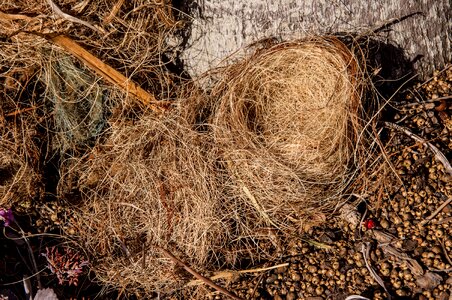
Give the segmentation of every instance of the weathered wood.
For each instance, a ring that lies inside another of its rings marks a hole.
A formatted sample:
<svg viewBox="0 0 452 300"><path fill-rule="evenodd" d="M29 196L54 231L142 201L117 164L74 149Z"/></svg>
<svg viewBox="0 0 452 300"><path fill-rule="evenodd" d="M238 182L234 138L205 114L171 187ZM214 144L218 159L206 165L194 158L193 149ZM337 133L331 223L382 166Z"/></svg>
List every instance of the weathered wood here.
<svg viewBox="0 0 452 300"><path fill-rule="evenodd" d="M187 67L191 75L197 75L215 66L224 58L239 49L262 38L276 37L284 40L303 37L313 34L320 34L340 32L366 33L397 19L417 12L421 12L390 26L387 31L380 31L378 35L404 49L409 60L414 60L422 56L414 65L424 78L436 68L442 68L451 58L451 43L450 38L452 6L450 0L373 0L369 1L353 0L253 0L248 1L236 0L196 0L193 4L197 6L198 13L194 16L188 46L183 55Z"/></svg>

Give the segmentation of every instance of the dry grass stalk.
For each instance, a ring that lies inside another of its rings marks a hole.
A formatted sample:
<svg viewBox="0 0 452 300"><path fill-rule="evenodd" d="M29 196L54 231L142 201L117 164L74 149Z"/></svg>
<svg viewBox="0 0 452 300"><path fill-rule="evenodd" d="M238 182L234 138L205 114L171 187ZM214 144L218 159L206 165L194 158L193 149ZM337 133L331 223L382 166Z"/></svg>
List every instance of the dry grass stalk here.
<svg viewBox="0 0 452 300"><path fill-rule="evenodd" d="M245 270L233 271L223 271L217 272L214 276L210 277L210 280L227 279L231 279L242 274L253 273L257 273L264 272L284 267L288 267L290 263L283 263L281 264L280 264L268 267L258 268L249 269ZM198 279L196 280L190 281L190 282L185 285L187 286L192 286L204 284L203 280Z"/></svg>

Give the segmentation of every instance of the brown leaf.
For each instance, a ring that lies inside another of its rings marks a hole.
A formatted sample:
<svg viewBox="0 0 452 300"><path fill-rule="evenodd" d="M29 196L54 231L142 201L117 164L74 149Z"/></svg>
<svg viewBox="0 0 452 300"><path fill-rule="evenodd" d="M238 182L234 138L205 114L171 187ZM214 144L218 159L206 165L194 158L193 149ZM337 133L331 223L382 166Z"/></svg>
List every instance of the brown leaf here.
<svg viewBox="0 0 452 300"><path fill-rule="evenodd" d="M443 278L439 275L431 272L426 272L425 275L421 276L422 277L417 278L416 283L419 287L423 289L432 290L440 284Z"/></svg>

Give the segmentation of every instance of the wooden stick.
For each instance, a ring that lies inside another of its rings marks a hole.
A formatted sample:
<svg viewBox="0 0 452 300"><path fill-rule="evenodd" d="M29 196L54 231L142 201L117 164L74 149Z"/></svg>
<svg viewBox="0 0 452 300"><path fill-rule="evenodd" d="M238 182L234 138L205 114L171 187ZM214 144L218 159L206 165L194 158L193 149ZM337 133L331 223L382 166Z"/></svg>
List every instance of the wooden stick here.
<svg viewBox="0 0 452 300"><path fill-rule="evenodd" d="M434 211L431 215L421 222L420 221L419 226L422 226L426 224L430 221L443 210L446 206L452 202L452 197L447 200Z"/></svg>
<svg viewBox="0 0 452 300"><path fill-rule="evenodd" d="M176 257L171 253L167 250L161 247L157 246L154 246L157 248L163 252L163 253L177 264L184 268L184 269L198 279L204 282L211 287L235 300L242 300L241 298L235 295L224 288L216 284L211 280L201 275L186 264Z"/></svg>
<svg viewBox="0 0 452 300"><path fill-rule="evenodd" d="M126 92L131 94L140 100L141 103L149 107L157 113L162 113L165 109L159 106L157 99L154 96L143 89L133 81L127 78L116 70L99 59L86 50L76 42L64 35L60 35L53 37L48 37L52 42L61 47L84 63L103 79L117 86Z"/></svg>

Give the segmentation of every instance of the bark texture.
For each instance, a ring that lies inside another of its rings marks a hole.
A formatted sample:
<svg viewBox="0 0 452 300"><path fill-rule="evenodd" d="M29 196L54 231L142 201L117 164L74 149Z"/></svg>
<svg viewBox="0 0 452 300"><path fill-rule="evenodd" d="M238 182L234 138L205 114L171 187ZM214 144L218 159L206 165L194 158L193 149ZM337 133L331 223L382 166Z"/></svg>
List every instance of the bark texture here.
<svg viewBox="0 0 452 300"><path fill-rule="evenodd" d="M428 76L435 68L440 68L451 60L451 19L452 9L450 0L372 0L368 1L354 0L234 0L196 0L191 3L194 13L189 41L182 57L191 75L198 75L215 66L223 59L234 52L252 43L264 38L274 37L284 40L306 37L312 34L321 34L343 32L365 34L401 18L400 22L395 22L378 33L380 39L393 44L403 49L408 60L415 61L414 67L419 71L422 77Z"/></svg>

